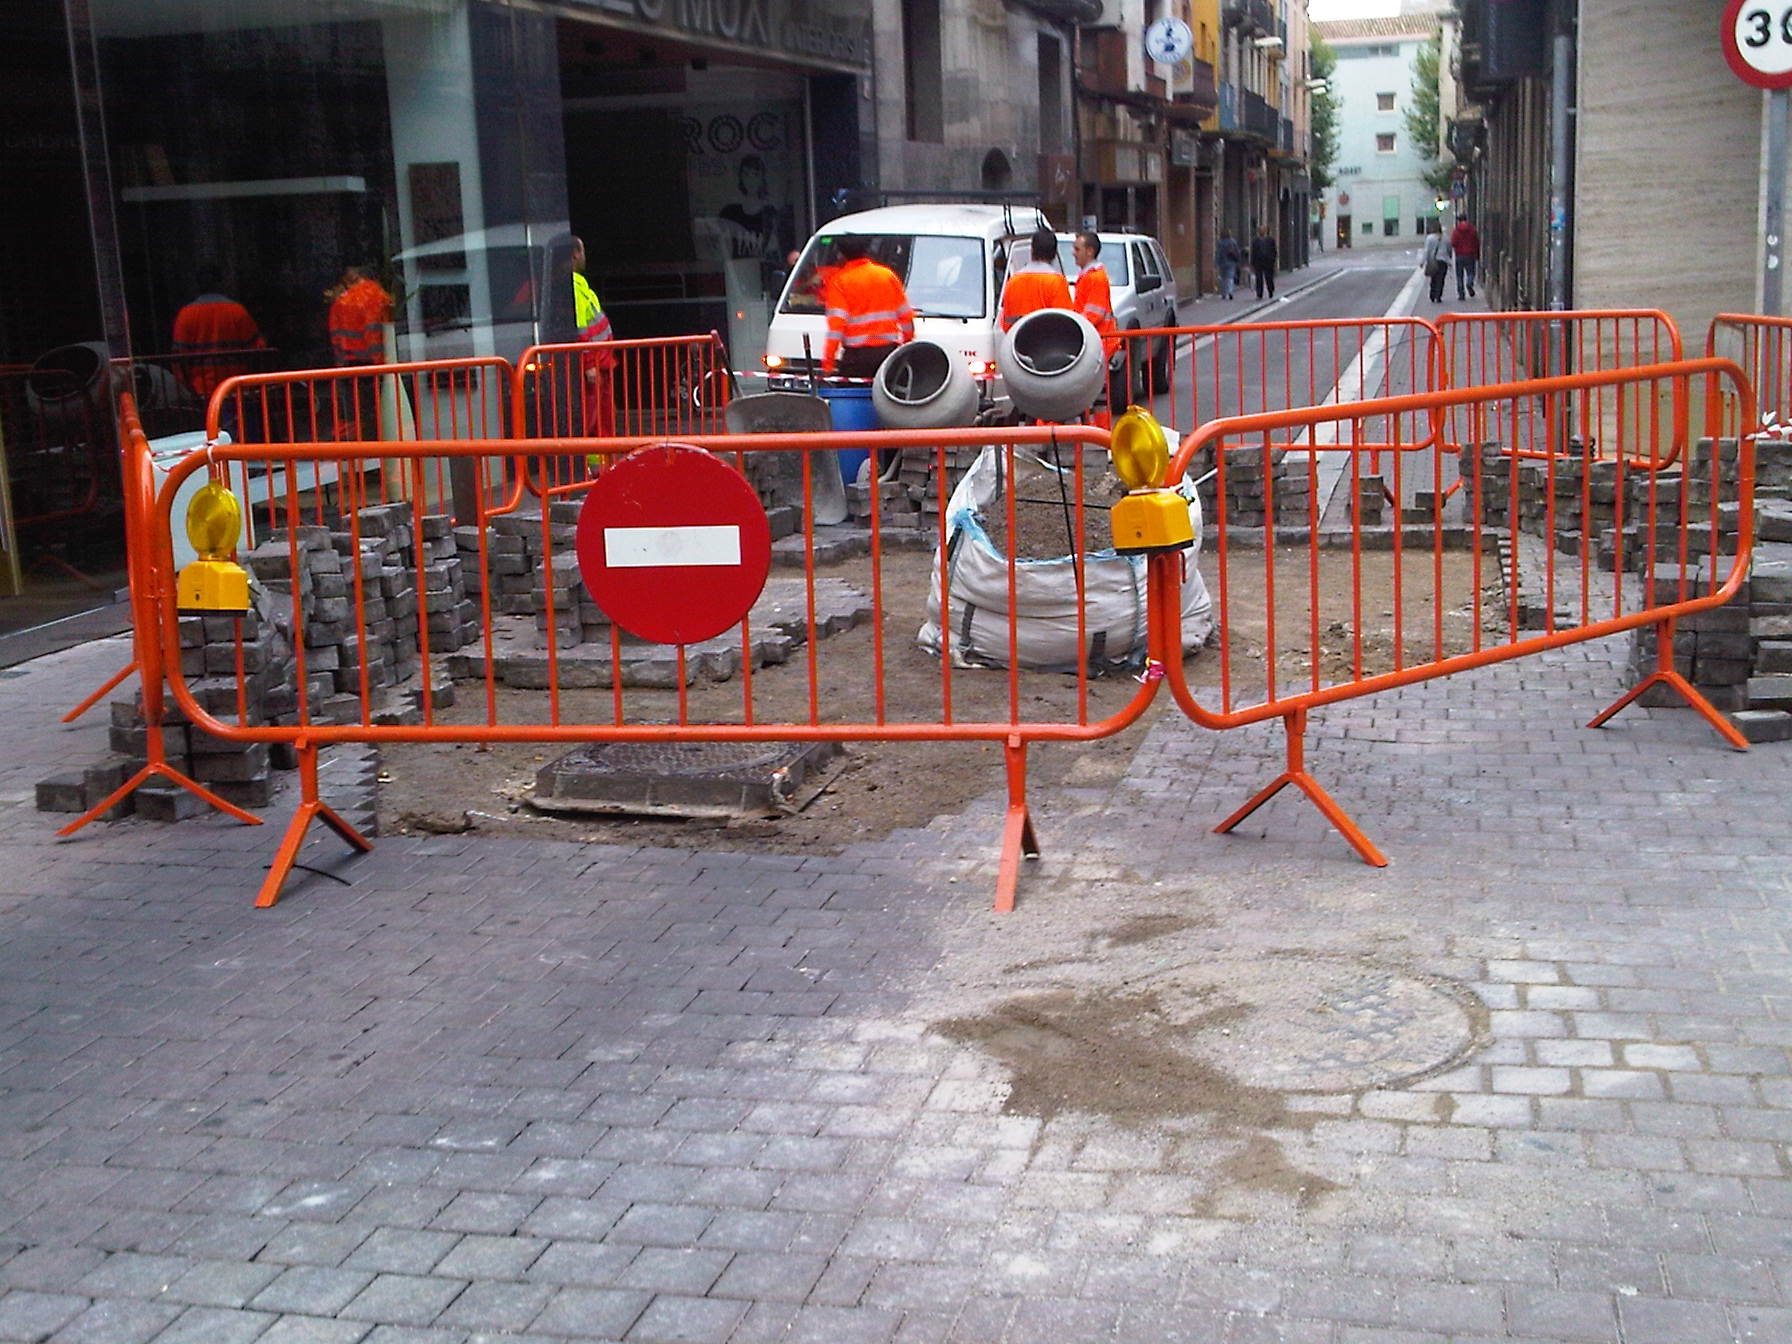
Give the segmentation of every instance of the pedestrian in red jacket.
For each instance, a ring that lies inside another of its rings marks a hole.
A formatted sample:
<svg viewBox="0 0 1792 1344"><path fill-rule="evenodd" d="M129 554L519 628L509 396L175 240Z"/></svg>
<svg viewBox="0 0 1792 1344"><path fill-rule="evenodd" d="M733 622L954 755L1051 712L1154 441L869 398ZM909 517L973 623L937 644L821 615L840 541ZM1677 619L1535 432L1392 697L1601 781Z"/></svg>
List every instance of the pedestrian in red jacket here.
<svg viewBox="0 0 1792 1344"><path fill-rule="evenodd" d="M1473 297L1476 292L1476 275L1481 249L1481 242L1477 229L1466 216L1459 219L1450 236L1449 243L1455 259L1456 282L1459 300L1465 297Z"/></svg>

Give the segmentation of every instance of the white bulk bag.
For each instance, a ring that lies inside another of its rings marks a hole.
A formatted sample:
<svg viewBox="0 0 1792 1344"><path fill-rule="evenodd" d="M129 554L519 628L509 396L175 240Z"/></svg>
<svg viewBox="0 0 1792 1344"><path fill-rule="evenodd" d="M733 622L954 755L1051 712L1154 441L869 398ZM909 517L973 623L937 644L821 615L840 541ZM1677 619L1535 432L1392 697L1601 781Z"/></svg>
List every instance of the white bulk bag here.
<svg viewBox="0 0 1792 1344"><path fill-rule="evenodd" d="M994 502L999 487L999 448L985 448L953 492L948 504L945 558L950 609L950 648L954 666L1006 667L1009 658L1008 561L994 547L981 519ZM1085 630L1090 671L1107 671L1140 666L1147 651L1146 558L1106 549L1091 552L1084 558ZM1019 666L1029 670L1074 671L1078 665L1077 588L1073 557L1022 560L1015 565L1016 632ZM1197 544L1183 553L1182 644L1185 652L1202 646L1212 628L1211 600L1196 565L1202 521L1199 501L1192 483L1185 479L1178 491L1187 502ZM941 644L939 602L942 555L936 548L928 595L927 618L916 637L921 648L938 655Z"/></svg>

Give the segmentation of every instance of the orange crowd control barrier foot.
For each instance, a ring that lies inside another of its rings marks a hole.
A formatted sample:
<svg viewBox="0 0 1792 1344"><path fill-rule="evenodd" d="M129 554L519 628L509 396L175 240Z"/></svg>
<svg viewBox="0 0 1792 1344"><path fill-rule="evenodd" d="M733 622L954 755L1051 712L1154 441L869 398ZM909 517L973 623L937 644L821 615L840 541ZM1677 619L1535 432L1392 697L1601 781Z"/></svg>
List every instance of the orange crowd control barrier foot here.
<svg viewBox="0 0 1792 1344"><path fill-rule="evenodd" d="M317 782L317 748L301 743L298 750L301 785L301 801L286 831L255 902L256 908L270 908L279 900L283 886L296 862L312 821L321 820L357 852L369 852L373 844L319 797Z"/></svg>
<svg viewBox="0 0 1792 1344"><path fill-rule="evenodd" d="M248 824L260 825L263 819L226 801L163 761L152 760L110 795L81 816L56 832L59 837L67 837L107 812L152 777L164 778L185 789L212 807Z"/></svg>
<svg viewBox="0 0 1792 1344"><path fill-rule="evenodd" d="M994 908L997 913L1008 913L1014 910L1021 858L1038 858L1041 852L1026 799L1025 770L1026 742L1019 737L1011 737L1003 744L1009 793Z"/></svg>
<svg viewBox="0 0 1792 1344"><path fill-rule="evenodd" d="M1644 680L1591 720L1587 727L1599 728L1652 687L1658 685L1668 686L1680 695L1690 707L1708 721L1733 749L1748 751L1749 743L1740 731L1720 712L1672 665L1672 654L1674 621L1670 620L1656 624L1657 668Z"/></svg>
<svg viewBox="0 0 1792 1344"><path fill-rule="evenodd" d="M139 668L137 663L134 659L101 686L62 717L61 723L73 723L117 688Z"/></svg>
<svg viewBox="0 0 1792 1344"><path fill-rule="evenodd" d="M1378 867L1388 866L1388 860L1309 773L1304 766L1304 734L1306 723L1306 709L1296 709L1284 717L1287 745L1287 769L1240 808L1215 828L1215 833L1226 834L1291 783L1302 791L1367 864Z"/></svg>

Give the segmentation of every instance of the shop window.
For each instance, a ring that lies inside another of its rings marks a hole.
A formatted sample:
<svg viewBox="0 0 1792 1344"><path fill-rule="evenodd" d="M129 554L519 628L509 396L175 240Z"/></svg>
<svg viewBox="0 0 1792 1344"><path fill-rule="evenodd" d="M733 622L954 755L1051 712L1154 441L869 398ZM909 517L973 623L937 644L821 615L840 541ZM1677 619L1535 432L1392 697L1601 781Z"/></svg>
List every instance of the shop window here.
<svg viewBox="0 0 1792 1344"><path fill-rule="evenodd" d="M910 141L943 143L943 76L941 42L941 0L902 0L902 28L905 60L906 134Z"/></svg>

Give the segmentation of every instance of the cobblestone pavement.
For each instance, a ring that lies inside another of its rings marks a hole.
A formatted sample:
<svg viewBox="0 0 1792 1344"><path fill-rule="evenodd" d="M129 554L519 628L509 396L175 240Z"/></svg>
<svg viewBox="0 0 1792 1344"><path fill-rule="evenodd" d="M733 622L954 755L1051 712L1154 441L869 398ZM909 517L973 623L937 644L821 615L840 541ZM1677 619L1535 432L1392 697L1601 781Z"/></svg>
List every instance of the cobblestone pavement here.
<svg viewBox="0 0 1792 1344"><path fill-rule="evenodd" d="M1210 826L1280 768L1278 733L1154 727L1121 784L1037 799L1045 858L1025 876L1015 914L989 913L998 804L838 856L789 857L432 838L388 839L352 861L320 841L278 908L248 904L276 836L220 822L103 825L63 843L29 801L35 778L97 754L103 724L54 727L54 714L122 660L116 640L0 672L0 1340L436 1344L481 1340L764 1341L1198 1341L1202 1344L1473 1344L1493 1340L1659 1343L1792 1339L1792 1096L1786 746L1731 753L1686 712L1630 710L1602 732L1579 726L1622 689L1620 650L1588 645L1316 714L1309 765L1394 861L1370 870L1298 798L1279 799L1230 838Z"/></svg>

